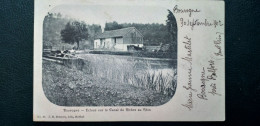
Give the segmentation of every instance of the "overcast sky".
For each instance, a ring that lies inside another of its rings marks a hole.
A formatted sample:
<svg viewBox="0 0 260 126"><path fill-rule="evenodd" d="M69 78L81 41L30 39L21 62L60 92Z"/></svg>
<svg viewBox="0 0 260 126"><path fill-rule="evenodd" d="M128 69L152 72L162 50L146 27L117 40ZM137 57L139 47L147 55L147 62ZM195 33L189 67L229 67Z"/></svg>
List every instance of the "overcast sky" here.
<svg viewBox="0 0 260 126"><path fill-rule="evenodd" d="M165 24L165 20L167 19L167 15L168 13L166 8L159 7L155 6L117 6L97 5L60 5L55 7L49 12L56 13L60 12L62 15L66 15L73 18L77 19L82 20L89 24L100 24L103 28L106 22L116 21L119 23L156 23Z"/></svg>

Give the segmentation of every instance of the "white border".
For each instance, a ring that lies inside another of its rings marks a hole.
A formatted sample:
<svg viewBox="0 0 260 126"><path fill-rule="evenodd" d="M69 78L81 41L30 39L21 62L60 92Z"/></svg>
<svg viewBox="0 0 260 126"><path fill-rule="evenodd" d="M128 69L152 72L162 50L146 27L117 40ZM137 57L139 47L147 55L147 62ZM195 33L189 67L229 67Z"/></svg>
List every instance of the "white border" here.
<svg viewBox="0 0 260 126"><path fill-rule="evenodd" d="M42 25L44 17L50 9L49 4L53 7L63 4L72 4L76 3L85 4L95 4L128 5L155 6L160 6L171 9L177 4L179 7L188 8L199 8L202 12L199 14L192 14L197 18L201 19L206 18L210 19L214 18L224 21L224 1L199 1L195 2L189 1L155 0L109 0L109 2L105 0L50 0L35 0L34 34L34 78L33 105L33 120L36 121L224 121L225 119L225 59L217 61L219 79L217 80L219 92L222 95L218 97L209 97L209 101L202 101L194 97L195 102L192 111L189 111L184 107L181 104L185 103L187 99L187 93L185 89L181 88L187 80L187 73L185 69L185 61L180 59L187 53L183 48L183 36L188 35L192 38L193 58L194 56L193 65L193 82L194 88L199 88L200 84L199 79L202 66L206 66L207 62L213 56L209 54L215 49L211 42L215 39L214 33L219 31L224 33L224 27L214 29L208 28L198 28L192 31L188 27L184 28L180 28L180 17L189 18L187 14L175 14L178 26L178 81L176 93L169 102L161 106L144 107L152 109L151 112L95 112L63 113L64 108L72 109L101 108L128 108L126 107L68 107L58 106L50 102L45 96L42 87ZM62 119L36 118L39 116L60 115L84 115L85 118L81 119ZM130 107L133 108L145 108L143 107ZM223 43L223 53L224 51L224 41Z"/></svg>

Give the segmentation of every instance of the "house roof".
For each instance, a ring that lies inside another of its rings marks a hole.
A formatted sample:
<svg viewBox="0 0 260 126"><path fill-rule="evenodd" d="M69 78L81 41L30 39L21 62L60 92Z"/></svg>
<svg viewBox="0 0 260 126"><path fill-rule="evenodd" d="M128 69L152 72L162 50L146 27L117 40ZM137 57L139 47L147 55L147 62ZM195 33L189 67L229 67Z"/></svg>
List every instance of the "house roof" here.
<svg viewBox="0 0 260 126"><path fill-rule="evenodd" d="M102 33L99 34L94 38L98 39L105 38L118 37L122 37L123 36L132 30L137 29L134 27L127 27L129 28L124 28L115 30L105 31Z"/></svg>

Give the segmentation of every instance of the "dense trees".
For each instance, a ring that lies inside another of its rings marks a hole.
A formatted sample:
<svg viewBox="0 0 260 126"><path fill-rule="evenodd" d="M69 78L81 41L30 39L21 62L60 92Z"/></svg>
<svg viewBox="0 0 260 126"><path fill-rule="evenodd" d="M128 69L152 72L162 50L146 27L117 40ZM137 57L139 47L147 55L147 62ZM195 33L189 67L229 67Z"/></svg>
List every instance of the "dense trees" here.
<svg viewBox="0 0 260 126"><path fill-rule="evenodd" d="M73 20L71 19L62 17L62 16L59 12L58 14L48 13L49 14L45 16L43 23L43 48L48 48L50 46L60 46L61 44L60 35L60 31L65 28L65 25L69 22Z"/></svg>
<svg viewBox="0 0 260 126"><path fill-rule="evenodd" d="M105 24L105 26L104 30L106 31L120 29L124 27L120 24L119 24L115 21L111 22L109 22Z"/></svg>
<svg viewBox="0 0 260 126"><path fill-rule="evenodd" d="M169 9L168 12L166 23L168 32L170 36L170 44L169 42L170 46L171 50L172 50L176 51L177 47L177 23L175 18L173 14Z"/></svg>
<svg viewBox="0 0 260 126"><path fill-rule="evenodd" d="M89 35L88 32L87 25L83 22L74 21L72 22L68 22L65 27L65 29L61 30L61 40L66 43L72 44L77 43L77 49L79 49L79 42L83 40L87 40Z"/></svg>
<svg viewBox="0 0 260 126"><path fill-rule="evenodd" d="M87 30L82 33L82 35L88 33L88 35L86 38L80 39L78 40L82 40L79 43L79 48L82 49L89 48L93 48L93 46L94 36L99 33L101 33L101 26L99 25L94 24L90 25L83 23L85 22L80 22L70 18L64 16L59 13L48 13L48 15L46 15L43 24L43 48L56 47L63 47L63 46L71 48L75 46L73 43L78 43L74 41L75 42L66 42L63 40L68 40L68 38L66 36L62 37L61 35L61 31L65 29L66 25L68 27L72 26L72 23L75 22L79 22L80 24L84 24L84 26ZM70 33L69 31L65 32L64 30L64 35Z"/></svg>

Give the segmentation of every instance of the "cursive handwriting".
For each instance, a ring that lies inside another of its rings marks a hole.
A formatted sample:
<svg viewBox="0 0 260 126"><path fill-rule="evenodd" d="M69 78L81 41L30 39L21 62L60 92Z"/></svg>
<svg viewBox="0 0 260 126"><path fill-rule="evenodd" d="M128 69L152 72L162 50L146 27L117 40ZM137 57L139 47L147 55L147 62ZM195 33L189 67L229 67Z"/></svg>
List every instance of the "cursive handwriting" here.
<svg viewBox="0 0 260 126"><path fill-rule="evenodd" d="M189 63L189 68L187 69L188 71L188 81L187 86L183 86L183 88L189 91L189 95L186 103L184 104L180 104L183 106L189 109L190 111L193 107L193 100L192 96L193 94L191 93L196 92L197 92L197 90L192 88L192 51L191 38L187 36L184 37L185 41L182 43L184 43L184 47L187 51L187 53L185 57L183 57L181 58Z"/></svg>
<svg viewBox="0 0 260 126"><path fill-rule="evenodd" d="M200 21L200 19L194 19L190 20L190 19L185 20L182 18L180 18L180 21L181 27L186 26L192 27L191 28L191 30L193 30L195 26L199 26L212 27L216 28L217 27L222 26L224 25L221 20L216 20L210 21L206 19L204 21Z"/></svg>
<svg viewBox="0 0 260 126"><path fill-rule="evenodd" d="M207 92L209 93L213 95L213 96L216 95L221 96L221 94L216 93L217 91L216 92L217 87L216 89L216 85L217 84L213 83L209 86L212 87L212 91L211 92Z"/></svg>
<svg viewBox="0 0 260 126"><path fill-rule="evenodd" d="M222 36L220 36L224 33L217 32L217 34L216 32L217 36L216 40L214 40L215 47L219 50L218 51L217 53L213 53L217 56L223 56L221 46L220 46L222 42Z"/></svg>
<svg viewBox="0 0 260 126"><path fill-rule="evenodd" d="M197 95L200 99L207 100L208 100L207 97L205 89L206 91L206 81L208 81L208 79L206 79L205 74L205 70L203 66L203 69L201 73L201 80L202 84L201 85L201 93L197 94Z"/></svg>
<svg viewBox="0 0 260 126"><path fill-rule="evenodd" d="M181 58L189 62L191 66L192 64L192 59L191 54L192 56L191 42L191 38L190 38L187 36L184 37L186 41L182 42L185 44L184 48L187 49L187 55L183 58Z"/></svg>
<svg viewBox="0 0 260 126"><path fill-rule="evenodd" d="M192 92L190 90L189 95L189 97L186 104L180 104L183 106L189 109L189 112L193 107L193 101L192 96Z"/></svg>
<svg viewBox="0 0 260 126"><path fill-rule="evenodd" d="M207 67L207 69L210 74L210 75L207 76L207 79L214 80L216 80L217 74L216 75L217 68L216 70L215 64L213 60L208 61L209 63L209 67Z"/></svg>
<svg viewBox="0 0 260 126"><path fill-rule="evenodd" d="M175 5L174 9L173 7L173 12L176 13L188 13L189 15L190 18L192 14L193 13L197 13L201 11L197 9L180 9L179 10L178 5Z"/></svg>
<svg viewBox="0 0 260 126"><path fill-rule="evenodd" d="M191 90L196 92L196 90L192 88L192 55L191 42L191 38L190 38L187 36L183 37L187 40L183 42L185 44L184 48L187 49L187 53L185 57L181 58L184 60L188 62L189 63L188 74L188 81L189 79L188 83L188 86L183 86L183 88L185 88L187 90Z"/></svg>

